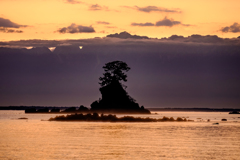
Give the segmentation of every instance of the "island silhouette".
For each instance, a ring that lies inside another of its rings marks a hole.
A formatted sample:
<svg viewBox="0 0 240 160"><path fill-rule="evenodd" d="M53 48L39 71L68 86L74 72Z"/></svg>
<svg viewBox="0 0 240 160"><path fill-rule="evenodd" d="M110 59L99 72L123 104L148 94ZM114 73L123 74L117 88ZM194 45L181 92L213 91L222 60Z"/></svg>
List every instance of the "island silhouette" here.
<svg viewBox="0 0 240 160"><path fill-rule="evenodd" d="M130 68L125 62L119 61L111 61L113 62L106 63L103 67L104 71L103 75L104 76L99 78L100 82L99 83L101 86L100 91L102 96L103 97L98 100L94 101L91 105L91 109L89 109L93 112L104 113L123 113L136 114L134 113L141 114L150 114L151 112L143 107L142 105L141 108L137 102L136 104L136 100L131 97L126 91L127 86L123 85L121 81L127 82L127 76L125 72L129 72Z"/></svg>
<svg viewBox="0 0 240 160"><path fill-rule="evenodd" d="M145 118L129 116L118 117L115 115L110 114L106 115L102 114L100 115L97 113L92 113L94 114L89 113L84 115L85 114L80 114L74 113L76 114L65 115L67 116L61 115L63 116L57 116L53 118L51 118L47 121L90 121L109 122L170 122L181 122L194 121L192 120L188 120L185 118L178 117L175 119L172 117L169 118L164 116L163 118L148 118L150 117Z"/></svg>
<svg viewBox="0 0 240 160"><path fill-rule="evenodd" d="M111 61L113 62L106 63L103 67L104 71L103 75L104 76L99 78L100 90L102 97L95 101L90 104L91 108L89 109L86 107L82 105L77 109L76 107L69 107L62 111L58 108L53 108L50 110L46 107L41 108L37 110L36 108L29 108L25 109L25 113L111 113L109 114L113 113L132 114L151 114L151 112L143 107L142 105L141 108L137 102L136 104L136 100L131 97L127 92L126 90L127 86L121 83L121 81L127 82L127 76L125 72L129 72L130 68L125 62L119 61Z"/></svg>

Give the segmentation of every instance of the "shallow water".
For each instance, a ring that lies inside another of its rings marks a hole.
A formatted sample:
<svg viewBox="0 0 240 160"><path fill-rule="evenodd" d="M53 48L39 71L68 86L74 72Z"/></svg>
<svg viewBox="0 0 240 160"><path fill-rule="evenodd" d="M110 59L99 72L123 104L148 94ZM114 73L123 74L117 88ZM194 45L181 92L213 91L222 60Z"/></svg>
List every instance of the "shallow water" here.
<svg viewBox="0 0 240 160"><path fill-rule="evenodd" d="M42 159L120 159L200 159L239 159L240 155L240 119L240 115L229 115L228 113L220 112L158 112L158 114L147 115L146 117L159 118L163 116L172 117L188 117L195 122L166 122L134 123L87 122L57 122L41 121L41 119L47 119L56 115L36 114L26 114L22 111L0 111L0 159ZM30 118L27 120L16 120L21 117L25 117ZM227 118L228 122L221 122L221 118ZM220 125L213 125L216 121ZM206 121L210 118L210 122ZM135 115L145 117L142 115Z"/></svg>

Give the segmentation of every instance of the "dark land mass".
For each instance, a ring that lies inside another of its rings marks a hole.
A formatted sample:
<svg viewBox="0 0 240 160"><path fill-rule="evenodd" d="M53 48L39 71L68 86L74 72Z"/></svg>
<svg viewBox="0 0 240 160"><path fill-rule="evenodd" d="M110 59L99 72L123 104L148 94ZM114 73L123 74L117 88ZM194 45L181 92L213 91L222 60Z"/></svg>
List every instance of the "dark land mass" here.
<svg viewBox="0 0 240 160"><path fill-rule="evenodd" d="M143 107L142 105L141 108L138 103L136 103L134 99L128 95L128 94L123 88L122 84L120 84L116 79L114 82L114 80L109 84L100 88L100 91L102 95L102 98L98 101L94 101L91 105L91 110L92 112L105 113L123 113L130 114L151 114L151 112Z"/></svg>
<svg viewBox="0 0 240 160"><path fill-rule="evenodd" d="M51 111L54 111L56 113L72 113L83 112L79 110L79 107L70 107L64 106L66 107L47 106L2 106L1 105L0 110L29 110L34 109L31 111L36 111L32 113L39 113L39 110L44 108L48 108L49 110L46 112L43 113L54 113ZM152 112L163 111L163 112L166 111L183 112L220 112L227 112L236 111L240 112L240 109L228 108L191 108L146 108ZM87 107L87 110L84 110L88 113L90 113L90 111ZM66 109L70 109L68 112L65 112ZM75 110L73 110L69 108L75 108ZM83 113L85 113L84 111Z"/></svg>
<svg viewBox="0 0 240 160"><path fill-rule="evenodd" d="M103 67L104 71L103 75L104 76L99 78L100 82L99 83L101 86L100 91L102 96L99 100L95 101L91 104L91 112L106 113L114 113L135 114L151 114L151 112L143 107L142 105L141 108L137 102L136 104L136 100L131 97L127 92L126 89L128 87L119 82L122 81L126 82L127 80L127 75L124 73L129 71L130 69L126 63L121 61L111 61L113 62L106 63Z"/></svg>
<svg viewBox="0 0 240 160"><path fill-rule="evenodd" d="M186 112L184 111L189 112L227 112L236 111L240 111L240 109L226 108L148 108L149 110L154 112L155 111L167 111L182 112Z"/></svg>
<svg viewBox="0 0 240 160"><path fill-rule="evenodd" d="M21 120L21 119L25 120L29 119L25 117L21 117L17 119L19 119Z"/></svg>
<svg viewBox="0 0 240 160"><path fill-rule="evenodd" d="M187 121L194 121L192 120L187 120L185 117L184 119L179 117L176 119L172 118L174 117L167 118L169 117L158 118L160 119L150 118L145 118L129 116L119 117L119 118L114 115L111 114L107 115L101 114L100 117L98 113L89 114L91 113L83 115L84 114L73 114L64 116L57 116L54 118L50 118L49 121L85 121L102 122L163 122L172 121L172 122L176 121L180 122Z"/></svg>
<svg viewBox="0 0 240 160"><path fill-rule="evenodd" d="M240 114L240 112L236 111L231 111L233 112L229 112L229 114Z"/></svg>

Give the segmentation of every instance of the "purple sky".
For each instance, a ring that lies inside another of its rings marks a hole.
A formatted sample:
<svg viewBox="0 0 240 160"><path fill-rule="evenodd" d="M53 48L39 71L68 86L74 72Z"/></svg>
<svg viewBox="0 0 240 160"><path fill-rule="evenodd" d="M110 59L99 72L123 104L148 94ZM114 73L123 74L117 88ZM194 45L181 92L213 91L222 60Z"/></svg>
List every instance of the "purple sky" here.
<svg viewBox="0 0 240 160"><path fill-rule="evenodd" d="M223 39L216 36L206 36L194 35L189 37L173 36L167 39L140 39L136 36L129 39L124 39L119 35L114 35L121 38L100 38L76 40L52 41L37 40L1 42L0 53L0 106L19 105L66 106L77 106L84 105L89 107L92 102L102 97L99 91L100 86L98 78L104 73L102 66L111 61L118 60L126 62L131 69L128 73L128 82L123 83L128 86L127 91L139 104L147 107L185 107L224 108L240 108L240 42L239 38L231 39ZM46 47L56 47L56 49L52 52ZM25 49L25 47L35 47L31 49ZM80 50L79 46L84 46Z"/></svg>

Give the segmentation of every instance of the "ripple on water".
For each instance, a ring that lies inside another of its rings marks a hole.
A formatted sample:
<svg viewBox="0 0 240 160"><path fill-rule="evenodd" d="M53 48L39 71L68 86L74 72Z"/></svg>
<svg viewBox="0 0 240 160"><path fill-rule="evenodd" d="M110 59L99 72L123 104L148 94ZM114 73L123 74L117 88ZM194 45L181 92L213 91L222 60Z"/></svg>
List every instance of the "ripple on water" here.
<svg viewBox="0 0 240 160"><path fill-rule="evenodd" d="M0 120L0 159L22 159L26 160L39 159L112 159L189 159L238 159L240 156L240 123L234 123L228 122L217 125L212 125L212 122L170 122L148 123L129 123L73 122L54 122L42 121L30 118L28 121L16 120ZM189 113L187 116L192 117ZM197 118L199 115L195 115Z"/></svg>

